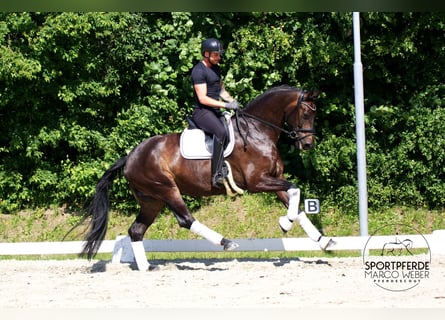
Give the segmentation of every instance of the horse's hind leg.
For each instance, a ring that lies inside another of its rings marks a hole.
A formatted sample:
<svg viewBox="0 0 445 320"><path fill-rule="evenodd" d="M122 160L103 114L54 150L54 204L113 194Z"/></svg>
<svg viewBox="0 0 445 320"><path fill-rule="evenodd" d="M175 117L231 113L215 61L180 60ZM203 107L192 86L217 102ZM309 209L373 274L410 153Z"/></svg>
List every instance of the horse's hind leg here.
<svg viewBox="0 0 445 320"><path fill-rule="evenodd" d="M189 211L179 191L171 191L174 192L174 196L169 197L170 201L167 201L168 206L171 208L180 226L188 229L192 232L208 240L216 245L221 245L225 251L229 251L234 249L238 247L238 244L230 240L225 238L220 234L213 230L209 228L195 219Z"/></svg>
<svg viewBox="0 0 445 320"><path fill-rule="evenodd" d="M149 226L152 224L159 213L165 205L164 201L145 196L135 196L140 206L140 211L138 215L133 223L128 230L128 234L133 242L138 241L142 241L145 233Z"/></svg>
<svg viewBox="0 0 445 320"><path fill-rule="evenodd" d="M145 249L143 245L143 238L145 233L148 228L154 221L156 217L165 205L163 201L159 200L146 196L139 195L135 197L140 205L140 212L133 223L129 228L128 233L131 239L131 244L133 251L134 256L138 269L143 271L156 269L157 268L149 264L146 258Z"/></svg>

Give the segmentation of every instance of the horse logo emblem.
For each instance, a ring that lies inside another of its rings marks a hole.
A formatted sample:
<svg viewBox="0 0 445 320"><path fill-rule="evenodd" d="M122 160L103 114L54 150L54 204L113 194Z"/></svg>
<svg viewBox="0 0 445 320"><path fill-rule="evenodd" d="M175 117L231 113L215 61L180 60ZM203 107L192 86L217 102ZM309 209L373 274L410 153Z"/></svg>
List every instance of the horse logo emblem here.
<svg viewBox="0 0 445 320"><path fill-rule="evenodd" d="M402 241L396 237L395 236L395 241L385 243L383 246L381 253L381 256L385 256L390 255L395 256L399 256L403 255L407 253L410 255L413 255L413 252L409 249L413 248L413 241L407 238Z"/></svg>

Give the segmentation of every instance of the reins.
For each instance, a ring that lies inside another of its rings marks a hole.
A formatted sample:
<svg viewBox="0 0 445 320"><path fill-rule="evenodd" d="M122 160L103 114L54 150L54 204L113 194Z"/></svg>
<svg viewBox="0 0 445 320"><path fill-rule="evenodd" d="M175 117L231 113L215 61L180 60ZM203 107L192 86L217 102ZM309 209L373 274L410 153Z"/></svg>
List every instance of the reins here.
<svg viewBox="0 0 445 320"><path fill-rule="evenodd" d="M244 148L246 151L247 145L247 138L249 130L249 127L245 117L248 117L258 121L280 131L286 134L289 138L293 140L300 141L304 139L309 135L315 135L315 129L294 129L289 131L270 122L248 113L241 109L236 109L235 114L237 129L244 143ZM242 134L239 125L239 117L240 115L247 124L247 130L245 135ZM298 108L305 101L303 100L305 92L300 95L296 108ZM301 137L297 137L299 133L309 133Z"/></svg>

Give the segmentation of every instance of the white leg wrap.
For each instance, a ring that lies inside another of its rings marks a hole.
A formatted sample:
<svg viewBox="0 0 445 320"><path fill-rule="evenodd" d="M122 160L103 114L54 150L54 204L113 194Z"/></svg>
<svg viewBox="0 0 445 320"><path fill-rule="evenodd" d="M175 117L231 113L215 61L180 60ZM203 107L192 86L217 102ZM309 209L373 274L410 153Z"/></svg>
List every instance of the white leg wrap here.
<svg viewBox="0 0 445 320"><path fill-rule="evenodd" d="M289 202L288 206L287 215L279 218L279 223L282 229L286 231L290 230L294 221L297 217L299 212L300 192L300 188L292 188L287 191L289 198Z"/></svg>
<svg viewBox="0 0 445 320"><path fill-rule="evenodd" d="M290 189L287 191L289 198L289 204L287 214L287 218L291 221L295 221L299 213L300 195L300 190L301 189L298 188L294 189Z"/></svg>
<svg viewBox="0 0 445 320"><path fill-rule="evenodd" d="M333 239L329 237L322 236L318 242L319 242L319 245L322 250L327 250L328 248L329 247L335 244L335 240L334 242Z"/></svg>
<svg viewBox="0 0 445 320"><path fill-rule="evenodd" d="M221 241L224 237L222 235L212 230L206 226L200 223L199 221L195 220L192 224L190 231L208 240L214 244L217 245L221 245Z"/></svg>
<svg viewBox="0 0 445 320"><path fill-rule="evenodd" d="M147 260L144 247L143 245L143 241L134 241L136 242L131 242L131 244L133 251L136 263L140 271L146 271L148 270L150 266Z"/></svg>
<svg viewBox="0 0 445 320"><path fill-rule="evenodd" d="M322 235L321 234L307 217L305 212L301 211L298 215L296 219L298 221L300 225L309 237L310 238L314 241L319 241Z"/></svg>
<svg viewBox="0 0 445 320"><path fill-rule="evenodd" d="M293 222L288 219L287 216L281 216L279 219L279 224L282 229L287 232L288 231L291 229Z"/></svg>

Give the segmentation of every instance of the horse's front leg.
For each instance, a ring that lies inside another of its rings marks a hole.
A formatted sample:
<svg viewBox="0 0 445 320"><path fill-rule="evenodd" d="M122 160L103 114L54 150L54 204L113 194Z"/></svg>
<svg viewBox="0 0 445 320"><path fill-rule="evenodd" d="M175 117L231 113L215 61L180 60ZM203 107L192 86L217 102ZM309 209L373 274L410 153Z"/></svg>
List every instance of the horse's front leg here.
<svg viewBox="0 0 445 320"><path fill-rule="evenodd" d="M294 221L297 221L306 233L310 239L317 242L322 250L327 250L329 246L334 244L332 238L323 236L319 231L312 223L308 218L305 212L300 210L300 189L294 186L284 192L285 191L276 192L279 198L287 207L287 215L280 217L279 224L284 233L290 230L292 226Z"/></svg>

